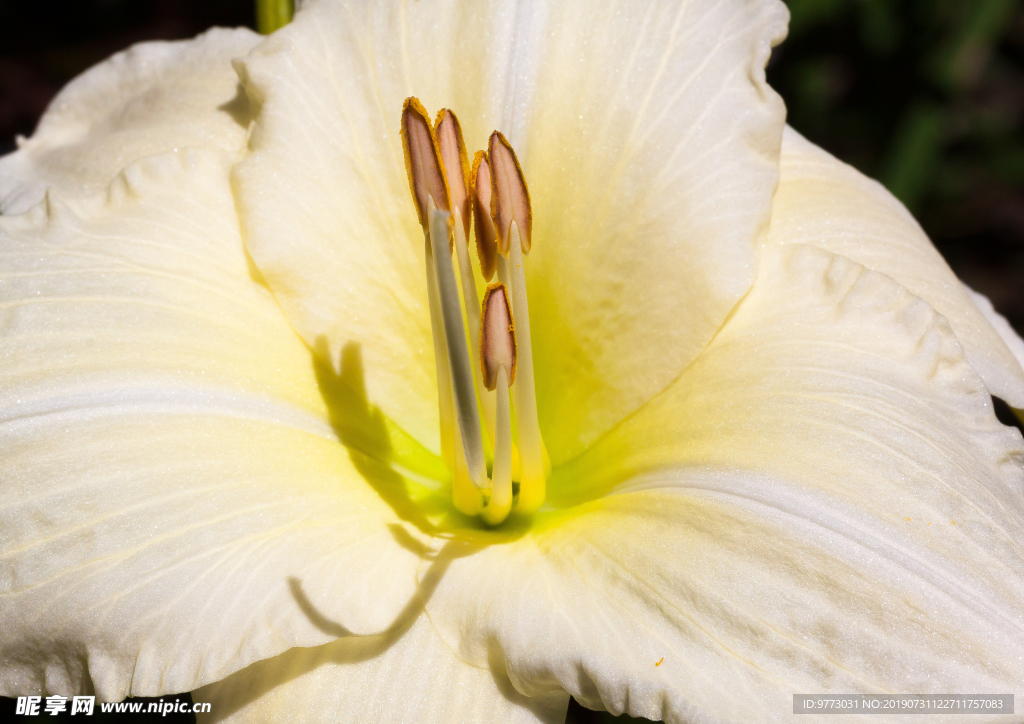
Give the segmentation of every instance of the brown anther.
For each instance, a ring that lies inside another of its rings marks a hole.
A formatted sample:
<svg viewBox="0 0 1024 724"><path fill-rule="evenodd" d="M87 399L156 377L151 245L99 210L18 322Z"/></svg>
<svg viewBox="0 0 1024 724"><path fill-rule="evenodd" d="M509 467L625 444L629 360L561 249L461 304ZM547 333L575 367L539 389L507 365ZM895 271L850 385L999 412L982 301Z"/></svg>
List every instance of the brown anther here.
<svg viewBox="0 0 1024 724"><path fill-rule="evenodd" d="M523 254L528 254L531 248L532 224L532 213L529 192L523 173L514 150L500 131L493 131L489 141L489 159L492 175L491 216L496 227L498 251L507 256L510 248L509 236L511 224L515 221L519 231Z"/></svg>
<svg viewBox="0 0 1024 724"><path fill-rule="evenodd" d="M499 367L505 366L509 387L514 382L516 373L517 347L512 314L507 291L503 283L498 282L488 285L484 296L481 322L480 349L482 376L485 387L489 390L495 390Z"/></svg>
<svg viewBox="0 0 1024 724"><path fill-rule="evenodd" d="M464 227L465 237L469 238L470 230L471 206L468 188L470 169L461 126L455 114L447 109L442 109L437 116L435 124L435 135L439 144L440 152L448 183L452 207L459 211Z"/></svg>
<svg viewBox="0 0 1024 724"><path fill-rule="evenodd" d="M486 151L477 151L473 162L471 176L471 192L474 203L474 214L477 250L483 278L489 282L496 270L496 258L497 250L495 229L490 215L491 203L491 176Z"/></svg>
<svg viewBox="0 0 1024 724"><path fill-rule="evenodd" d="M439 146L430 120L425 109L415 97L409 97L403 105L401 134L409 182L420 223L426 228L429 221L429 203L431 198L436 209L447 212L451 211L450 195Z"/></svg>

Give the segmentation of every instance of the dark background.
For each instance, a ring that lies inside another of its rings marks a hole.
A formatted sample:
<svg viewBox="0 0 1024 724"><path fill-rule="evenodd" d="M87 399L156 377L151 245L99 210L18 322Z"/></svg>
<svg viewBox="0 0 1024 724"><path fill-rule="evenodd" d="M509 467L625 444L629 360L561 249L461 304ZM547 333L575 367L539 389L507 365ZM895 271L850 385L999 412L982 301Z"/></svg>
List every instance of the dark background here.
<svg viewBox="0 0 1024 724"><path fill-rule="evenodd" d="M987 295L1019 333L1024 327L1024 139L1021 123L1024 106L1024 5L1018 0L789 0L792 17L790 38L774 52L768 78L787 103L790 124L810 139L884 184L912 210L955 271L967 284Z"/></svg>
<svg viewBox="0 0 1024 724"><path fill-rule="evenodd" d="M786 100L790 124L812 141L882 182L910 208L961 279L989 297L1019 332L1024 331L1024 8L1023 0L787 0L792 14L790 38L774 53L768 69L769 81ZM213 25L254 25L253 0L0 0L0 154L13 150L15 134L29 135L50 99L70 78L116 51L140 40L188 38ZM572 703L569 722L631 721L589 712ZM14 710L12 701L0 706L0 716Z"/></svg>

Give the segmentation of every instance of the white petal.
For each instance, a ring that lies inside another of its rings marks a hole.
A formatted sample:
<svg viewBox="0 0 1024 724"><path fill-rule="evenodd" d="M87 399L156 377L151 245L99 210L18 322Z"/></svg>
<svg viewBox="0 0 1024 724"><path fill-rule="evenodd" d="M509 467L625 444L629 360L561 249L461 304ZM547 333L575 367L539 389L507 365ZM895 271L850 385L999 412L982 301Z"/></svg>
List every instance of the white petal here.
<svg viewBox="0 0 1024 724"><path fill-rule="evenodd" d="M549 485L552 496L596 495L586 481L627 482L623 492L542 517L521 539L511 534L453 562L427 606L433 622L461 656L475 662L501 657L517 689L527 694L559 684L588 705L676 722L789 720L794 693L1020 692L1024 674L1024 473L1022 436L995 420L989 397L943 317L888 278L811 246L768 247L759 281L710 346L674 384L576 461L557 470Z"/></svg>
<svg viewBox="0 0 1024 724"><path fill-rule="evenodd" d="M1007 320L994 307L988 298L964 285L964 290L978 309L995 330L1024 370L1024 341L1011 326Z"/></svg>
<svg viewBox="0 0 1024 724"><path fill-rule="evenodd" d="M404 722L420 724L541 724L563 724L570 695L561 690L533 698L520 695L502 673L471 666L460 661L437 635L425 615L420 614L410 626L390 636L342 639L318 648L292 650L280 656L256 664L228 678L192 693L194 701L211 702L211 715L198 717L200 722L313 722L390 724Z"/></svg>
<svg viewBox="0 0 1024 724"><path fill-rule="evenodd" d="M770 243L807 243L832 251L889 276L933 306L949 322L963 346L968 360L981 376L991 393L1019 408L1024 406L1024 368L975 304L909 212L884 187L826 153L787 127L784 137L780 185L773 204Z"/></svg>
<svg viewBox="0 0 1024 724"><path fill-rule="evenodd" d="M458 112L469 148L482 148L492 128L505 132L519 153L534 202L533 252L527 262L541 424L553 462L569 458L671 381L701 350L754 279L757 243L765 230L775 182L784 107L763 79L770 46L784 35L787 11L775 0L626 3L433 0L415 3L307 2L293 24L273 36L243 61L247 87L262 107L250 142L254 153L236 168L236 181L248 248L295 327L309 341L326 336L332 352L354 339L366 354L369 397L400 425L435 451L438 446L435 384L422 269L422 238L407 183L398 129L404 97L415 94L432 110L447 106Z"/></svg>
<svg viewBox="0 0 1024 724"><path fill-rule="evenodd" d="M418 557L400 520L380 496L403 497L404 481L385 466L339 444L332 425L355 446L386 459L391 447L386 420L358 397L358 384L328 410L323 397L356 379L351 358L345 381L315 370L311 354L287 323L269 292L250 277L230 190L227 160L192 151L149 158L127 169L103 198L62 203L53 198L25 217L0 217L0 631L0 690L5 694L95 692L104 699L185 691L297 645L318 645L337 637L340 627L369 634L387 628L413 595Z"/></svg>
<svg viewBox="0 0 1024 724"><path fill-rule="evenodd" d="M19 150L0 159L0 213L19 214L40 202L47 187L56 187L66 195L100 194L121 169L144 157L192 146L210 147L236 153L244 144L250 112L245 96L238 93L238 79L230 60L245 53L259 42L260 36L250 30L214 28L194 39L185 41L140 43L100 63L74 79L54 98L31 138L19 142Z"/></svg>

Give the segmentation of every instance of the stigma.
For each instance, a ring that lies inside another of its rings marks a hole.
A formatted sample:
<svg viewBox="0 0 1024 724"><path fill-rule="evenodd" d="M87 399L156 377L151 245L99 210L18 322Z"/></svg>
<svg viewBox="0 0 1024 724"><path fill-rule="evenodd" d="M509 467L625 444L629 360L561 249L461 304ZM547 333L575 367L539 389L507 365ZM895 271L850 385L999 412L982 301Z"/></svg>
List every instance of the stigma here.
<svg viewBox="0 0 1024 724"><path fill-rule="evenodd" d="M461 513L479 517L489 525L499 525L512 513L530 514L544 503L546 491L545 452L538 422L524 261L532 246L532 209L526 181L513 147L498 130L491 135L485 150L477 151L470 166L460 123L452 110L442 109L433 123L418 99L408 98L403 106L401 135L411 193L424 234L428 304L435 352L442 456L452 476L452 502ZM492 282L479 297L468 244L473 232L481 278ZM456 258L460 272L456 275L452 257Z"/></svg>

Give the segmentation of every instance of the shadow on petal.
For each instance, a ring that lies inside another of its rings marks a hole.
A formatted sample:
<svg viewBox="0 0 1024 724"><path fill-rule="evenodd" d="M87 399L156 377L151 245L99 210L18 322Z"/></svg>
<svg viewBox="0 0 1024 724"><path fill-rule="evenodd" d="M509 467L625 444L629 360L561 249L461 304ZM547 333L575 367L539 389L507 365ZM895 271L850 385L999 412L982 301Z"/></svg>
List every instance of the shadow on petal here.
<svg viewBox="0 0 1024 724"><path fill-rule="evenodd" d="M301 581L297 577L291 576L288 579L289 588L292 596L305 616L320 630L337 638L352 636L353 634L350 630L338 623L324 616L312 603L306 595L302 587Z"/></svg>
<svg viewBox="0 0 1024 724"><path fill-rule="evenodd" d="M541 721L560 721L564 719L569 695L560 686L556 686L546 693L532 696L526 696L517 690L509 677L504 662L506 657L497 644L489 650L488 659L488 667L497 690L505 699L531 711Z"/></svg>
<svg viewBox="0 0 1024 724"><path fill-rule="evenodd" d="M243 129L247 129L256 115L253 102L240 82L236 88L236 94L231 100L224 103L217 107L217 109L226 113Z"/></svg>
<svg viewBox="0 0 1024 724"><path fill-rule="evenodd" d="M992 399L994 410L998 420L1004 425L1011 427L1016 427L1024 435L1024 410L1016 410L1003 400L1001 398L993 396Z"/></svg>
<svg viewBox="0 0 1024 724"><path fill-rule="evenodd" d="M346 448L356 470L393 510L400 519L410 524L426 536L448 539L459 536L469 544L481 546L510 541L520 537L530 529L530 517L514 517L497 529L489 529L479 519L461 514L451 505L451 477L440 458L427 450L388 418L368 398L360 343L348 341L341 351L339 372L330 364L327 338L319 337L312 351L314 368L320 390L329 412L329 421L337 437ZM426 558L431 557L411 532L391 525L393 535L400 544Z"/></svg>
<svg viewBox="0 0 1024 724"><path fill-rule="evenodd" d="M442 463L395 425L368 399L360 344L351 340L342 349L338 373L329 361L326 339L320 338L311 352L318 385L328 408L330 424L358 472L396 514L398 520L387 527L397 544L415 554L421 561L415 589L391 623L376 633L355 634L344 620L336 620L315 605L299 577L288 577L287 584L298 611L317 629L337 640L311 648L294 648L240 670L218 682L200 690L197 700L217 700L216 720L227 718L267 696L280 696L306 674L324 677L329 666L357 666L375 659L390 660L399 655L392 651L418 625L427 624L425 608L455 559L471 556L490 546L512 542L530 531L531 518L511 518L500 529L487 529L477 520L459 514L449 502L450 481L429 485L447 473ZM493 668L491 673L503 699L529 708L564 707L564 693L556 692L529 702L515 690L502 669ZM441 474L429 468L431 458L441 464ZM402 472L421 473L423 483Z"/></svg>
<svg viewBox="0 0 1024 724"><path fill-rule="evenodd" d="M424 514L424 510L410 494L406 478L392 468L396 454L386 419L380 409L370 403L367 397L364 370L360 344L351 340L342 348L339 374L330 363L327 340L322 337L317 339L313 352L314 369L319 387L329 411L330 424L341 442L348 450L353 464L362 477L369 483L402 520L409 522L421 531L430 534L436 532L436 527Z"/></svg>
<svg viewBox="0 0 1024 724"><path fill-rule="evenodd" d="M338 637L336 641L317 647L291 649L277 656L254 663L212 686L216 689L221 688L235 692L215 711L217 720L226 718L277 688L328 664L356 664L380 657L402 640L421 616L425 615L425 608L453 560L478 552L482 545L462 540L449 540L435 553L425 553L424 557L432 559L420 579L416 591L389 627L376 634L357 636L342 624L327 617L310 601L303 588L302 581L294 577L288 579L290 591L300 609L315 626L326 633ZM512 701L523 699L505 678L500 692ZM504 677L495 674L496 681Z"/></svg>

